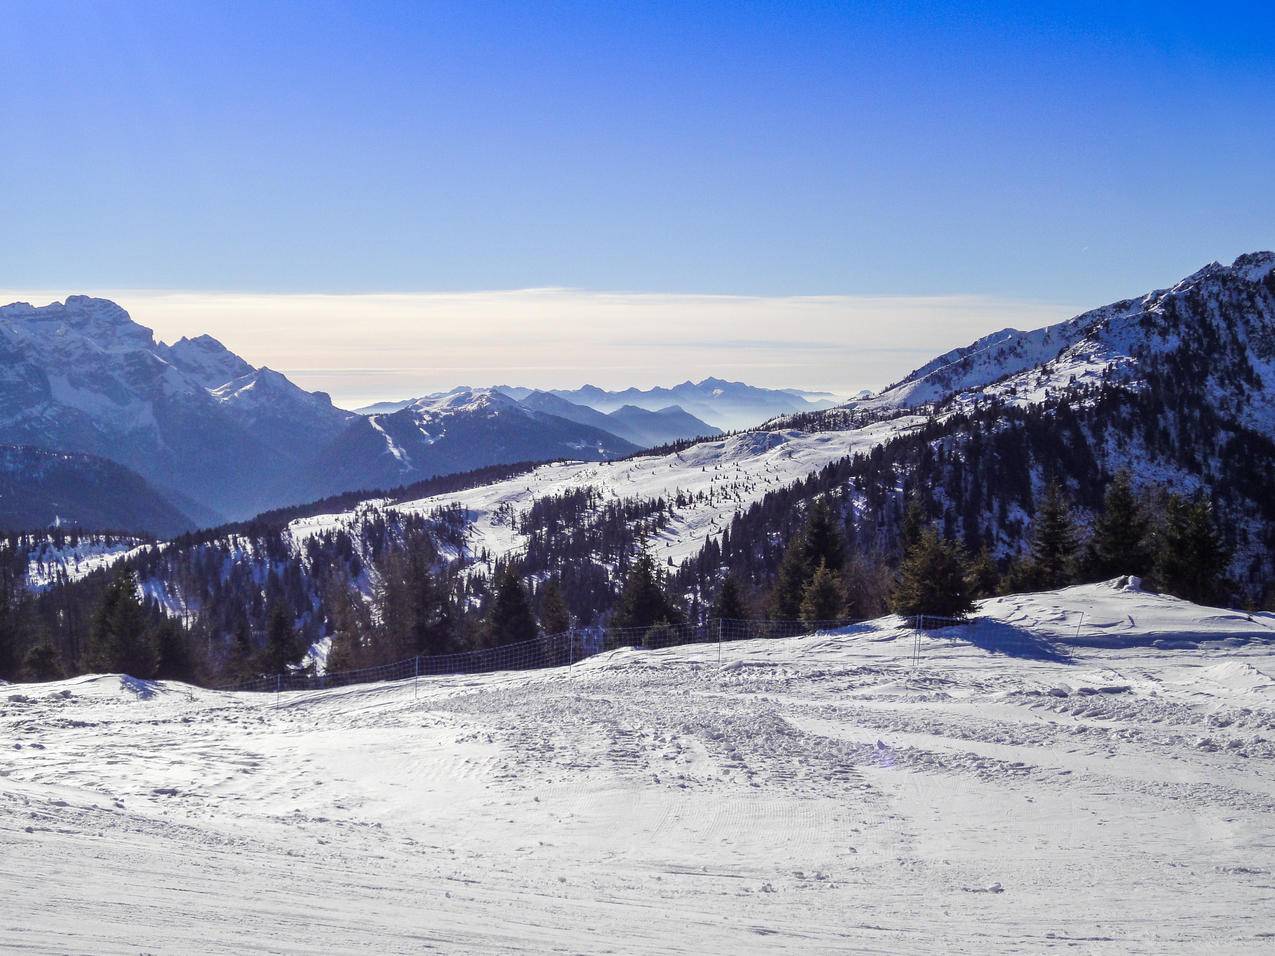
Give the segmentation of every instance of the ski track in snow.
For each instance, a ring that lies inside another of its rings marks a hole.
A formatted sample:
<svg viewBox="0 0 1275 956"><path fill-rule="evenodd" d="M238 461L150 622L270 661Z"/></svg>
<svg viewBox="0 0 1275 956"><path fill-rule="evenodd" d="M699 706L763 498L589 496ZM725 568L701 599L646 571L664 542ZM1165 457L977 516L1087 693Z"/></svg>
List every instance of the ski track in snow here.
<svg viewBox="0 0 1275 956"><path fill-rule="evenodd" d="M1170 599L1094 586L987 602L983 618L1054 640L1074 631L1079 609L1098 621L1096 636L1132 617L1125 640L1162 640L1161 647L1069 646L1070 663L991 654L943 632L923 639L919 664L911 664L913 638L892 619L811 637L724 645L710 645L604 654L569 669L432 679L275 696L221 693L110 675L0 688L0 949L40 952L821 952L1099 953L1252 952L1275 939L1275 649L1271 616L1228 616Z"/></svg>

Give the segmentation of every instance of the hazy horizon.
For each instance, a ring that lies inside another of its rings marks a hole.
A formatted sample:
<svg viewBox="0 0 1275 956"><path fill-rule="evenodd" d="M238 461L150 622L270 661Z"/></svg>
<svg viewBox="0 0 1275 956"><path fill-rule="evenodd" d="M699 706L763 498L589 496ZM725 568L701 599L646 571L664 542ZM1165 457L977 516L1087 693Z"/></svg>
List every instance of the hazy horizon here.
<svg viewBox="0 0 1275 956"><path fill-rule="evenodd" d="M254 365L280 370L304 388L328 392L339 406L350 408L448 390L461 385L572 388L588 383L607 389L644 388L715 377L773 388L796 388L851 394L863 388L878 389L945 351L1007 326L1029 329L1070 318L1080 307L982 296L725 296L595 292L567 289L531 289L490 292L353 295L308 295L109 290L71 292L0 290L4 302L27 301L40 306L78 293L113 299L164 342L208 333Z"/></svg>

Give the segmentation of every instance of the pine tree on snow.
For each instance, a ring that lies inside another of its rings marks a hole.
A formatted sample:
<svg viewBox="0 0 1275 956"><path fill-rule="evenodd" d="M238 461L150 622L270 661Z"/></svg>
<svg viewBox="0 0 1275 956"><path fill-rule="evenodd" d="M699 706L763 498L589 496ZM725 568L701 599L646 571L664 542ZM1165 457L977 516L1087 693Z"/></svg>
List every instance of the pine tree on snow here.
<svg viewBox="0 0 1275 956"><path fill-rule="evenodd" d="M275 603L270 608L267 616L266 633L266 641L261 653L260 666L262 672L268 675L284 674L292 666L300 662L305 650L301 645L295 629L291 612L281 603Z"/></svg>
<svg viewBox="0 0 1275 956"><path fill-rule="evenodd" d="M547 635L555 635L568 631L571 627L571 617L559 584L556 578L551 578L545 585L541 593L541 604L540 623L542 631Z"/></svg>
<svg viewBox="0 0 1275 956"><path fill-rule="evenodd" d="M826 497L816 498L811 506L802 537L805 564L813 571L822 563L832 572L840 572L845 565L845 541L833 508Z"/></svg>
<svg viewBox="0 0 1275 956"><path fill-rule="evenodd" d="M1092 580L1104 580L1126 574L1145 576L1152 570L1153 561L1148 542L1149 521L1133 491L1130 472L1122 470L1114 476L1105 493L1103 510L1095 519L1092 535L1084 561L1086 576Z"/></svg>
<svg viewBox="0 0 1275 956"><path fill-rule="evenodd" d="M618 627L636 627L648 629L659 623L675 624L680 622L681 614L665 592L655 561L643 542L625 577L612 623Z"/></svg>
<svg viewBox="0 0 1275 956"><path fill-rule="evenodd" d="M494 647L534 640L538 634L538 628L527 592L514 567L508 565L500 574L496 583L496 590L488 622L489 641Z"/></svg>
<svg viewBox="0 0 1275 956"><path fill-rule="evenodd" d="M1078 544L1077 534L1068 503L1060 482L1052 479L1046 487L1044 496L1036 511L1030 548L1030 573L1037 588L1054 589L1073 583Z"/></svg>
<svg viewBox="0 0 1275 956"><path fill-rule="evenodd" d="M770 616L773 620L788 621L799 619L803 592L812 572L806 558L806 550L803 541L798 537L790 541L785 551L778 570L775 584L771 592L770 601Z"/></svg>
<svg viewBox="0 0 1275 956"><path fill-rule="evenodd" d="M837 620L843 615L845 603L841 588L839 576L830 569L826 563L821 562L804 591L800 609L800 618L803 623L809 625Z"/></svg>
<svg viewBox="0 0 1275 956"><path fill-rule="evenodd" d="M900 576L893 600L893 607L896 613L906 616L927 615L946 617L964 617L973 607L968 580L968 563L959 545L941 538L934 529L926 529L905 556L900 569Z"/></svg>
<svg viewBox="0 0 1275 956"><path fill-rule="evenodd" d="M730 573L724 580L714 602L711 614L713 618L720 620L743 620L749 617L737 579L734 575Z"/></svg>
<svg viewBox="0 0 1275 956"><path fill-rule="evenodd" d="M156 664L156 655L143 606L137 595L137 586L133 571L121 568L111 580L91 623L85 664L88 670L100 672L118 672L145 679L153 675Z"/></svg>
<svg viewBox="0 0 1275 956"><path fill-rule="evenodd" d="M1190 501L1174 495L1166 503L1164 522L1159 530L1155 574L1155 580L1159 587L1176 596L1201 604L1221 604L1227 597L1226 571L1230 556L1214 520L1211 502L1202 496Z"/></svg>

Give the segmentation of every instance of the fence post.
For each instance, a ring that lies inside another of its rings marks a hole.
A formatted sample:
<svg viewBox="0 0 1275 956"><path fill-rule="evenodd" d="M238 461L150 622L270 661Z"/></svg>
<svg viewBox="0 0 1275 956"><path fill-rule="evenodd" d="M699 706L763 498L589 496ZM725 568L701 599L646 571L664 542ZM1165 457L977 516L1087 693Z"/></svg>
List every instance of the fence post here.
<svg viewBox="0 0 1275 956"><path fill-rule="evenodd" d="M281 675L276 675L276 710L279 709L280 702L281 682Z"/></svg>
<svg viewBox="0 0 1275 956"><path fill-rule="evenodd" d="M718 662L720 667L722 661L722 647L723 637L722 633L723 625L723 620L719 618L717 622L718 651L719 650Z"/></svg>
<svg viewBox="0 0 1275 956"><path fill-rule="evenodd" d="M414 657L414 699L418 699L419 670L420 668L420 656L418 655Z"/></svg>

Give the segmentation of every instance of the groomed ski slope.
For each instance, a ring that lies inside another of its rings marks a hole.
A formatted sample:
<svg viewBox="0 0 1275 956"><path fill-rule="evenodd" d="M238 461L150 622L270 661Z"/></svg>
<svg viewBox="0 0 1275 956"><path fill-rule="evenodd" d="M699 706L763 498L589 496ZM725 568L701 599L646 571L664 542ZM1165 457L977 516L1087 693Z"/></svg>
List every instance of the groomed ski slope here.
<svg viewBox="0 0 1275 956"><path fill-rule="evenodd" d="M470 550L475 553L483 549L495 556L518 552L526 543L507 516L525 511L537 499L592 485L617 498L651 499L711 493L711 500L695 501L678 510L667 528L651 543L660 558L679 562L696 554L707 538L725 530L735 512L847 455L865 451L925 422L924 416L906 416L852 430L816 433L791 430L746 432L720 439L707 440L671 454L643 456L607 463L566 462L541 466L524 475L459 492L390 505L393 509L427 514L437 508L458 505L466 510L471 523ZM350 518L348 512L299 519L289 524L289 531L297 544L313 534L339 527Z"/></svg>
<svg viewBox="0 0 1275 956"><path fill-rule="evenodd" d="M0 950L56 953L757 952L918 952L1249 953L1275 946L1275 617L1217 611L1108 584L987 601L966 637L1014 651L991 652L945 631L923 638L913 664L913 636L895 619L792 640L724 645L712 645L601 655L571 669L436 679L274 697L228 694L108 675L0 688Z"/></svg>

